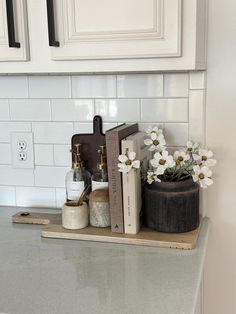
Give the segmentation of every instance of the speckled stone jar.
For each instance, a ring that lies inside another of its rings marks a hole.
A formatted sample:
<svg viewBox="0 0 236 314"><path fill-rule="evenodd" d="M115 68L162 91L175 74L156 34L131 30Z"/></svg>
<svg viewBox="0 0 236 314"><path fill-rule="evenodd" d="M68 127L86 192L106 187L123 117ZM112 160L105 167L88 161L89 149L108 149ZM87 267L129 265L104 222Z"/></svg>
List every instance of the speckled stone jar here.
<svg viewBox="0 0 236 314"><path fill-rule="evenodd" d="M109 227L111 224L110 212L109 203L109 196L108 189L97 189L90 194L89 199L89 215L90 225L91 225L95 227Z"/></svg>
<svg viewBox="0 0 236 314"><path fill-rule="evenodd" d="M151 184L145 183L143 194L144 202L144 207L143 212L145 225L150 228L154 229L161 232L178 233L190 231L196 229L199 225L199 185L191 179L177 182L154 182Z"/></svg>

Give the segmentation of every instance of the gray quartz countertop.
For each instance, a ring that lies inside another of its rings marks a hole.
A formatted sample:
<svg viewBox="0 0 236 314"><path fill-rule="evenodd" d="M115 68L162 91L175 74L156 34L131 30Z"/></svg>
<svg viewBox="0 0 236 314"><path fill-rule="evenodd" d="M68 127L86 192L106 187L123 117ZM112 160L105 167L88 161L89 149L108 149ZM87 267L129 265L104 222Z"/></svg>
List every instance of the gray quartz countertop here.
<svg viewBox="0 0 236 314"><path fill-rule="evenodd" d="M188 251L106 243L41 238L41 226L15 224L11 224L11 215L23 209L14 207L0 207L0 312L12 314L108 314L194 314L202 274L207 242L209 225L208 219L204 219L196 249ZM59 212L56 210L39 209L44 212ZM37 208L29 211L40 211Z"/></svg>

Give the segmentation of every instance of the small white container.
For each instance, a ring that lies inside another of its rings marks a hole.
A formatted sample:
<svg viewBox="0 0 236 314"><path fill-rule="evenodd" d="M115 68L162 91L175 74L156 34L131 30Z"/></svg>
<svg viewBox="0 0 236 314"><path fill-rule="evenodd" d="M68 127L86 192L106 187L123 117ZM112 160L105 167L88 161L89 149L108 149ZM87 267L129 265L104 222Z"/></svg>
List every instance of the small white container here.
<svg viewBox="0 0 236 314"><path fill-rule="evenodd" d="M79 206L75 206L76 202L77 201L69 201L64 204L62 208L62 226L67 229L80 229L84 228L88 226L88 206L86 202L83 202L83 204Z"/></svg>

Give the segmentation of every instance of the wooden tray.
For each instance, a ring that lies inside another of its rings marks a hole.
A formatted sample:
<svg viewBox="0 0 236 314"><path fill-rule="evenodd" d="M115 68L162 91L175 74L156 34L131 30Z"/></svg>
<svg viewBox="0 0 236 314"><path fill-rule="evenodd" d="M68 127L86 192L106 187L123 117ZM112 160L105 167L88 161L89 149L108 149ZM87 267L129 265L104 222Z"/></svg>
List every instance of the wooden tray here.
<svg viewBox="0 0 236 314"><path fill-rule="evenodd" d="M184 233L174 234L157 232L147 228L142 228L140 232L136 235L121 234L117 233L112 233L110 228L96 228L90 226L86 228L78 230L69 230L64 228L60 225L53 224L49 224L43 228L42 233L42 237L51 238L71 239L76 240L82 240L102 242L139 245L159 247L166 248L172 248L190 250L195 248L199 234L200 229L202 224L195 230L190 232Z"/></svg>
<svg viewBox="0 0 236 314"><path fill-rule="evenodd" d="M61 214L60 214L40 213L34 212L21 211L12 216L12 221L13 223L32 224L36 224L45 225L50 223L55 224L61 225L62 221L61 216Z"/></svg>
<svg viewBox="0 0 236 314"><path fill-rule="evenodd" d="M195 248L196 246L201 226L203 219L202 219L199 227L191 232L174 234L157 232L147 228L142 228L140 232L136 235L112 233L110 228L96 228L91 226L78 230L69 230L62 227L61 214L46 213L40 212L25 212L21 211L12 216L12 223L31 224L36 224L45 225L42 231L42 237L49 238L55 238L79 240L114 243L138 245L168 248L172 248L190 250ZM22 213L28 213L28 215L22 215Z"/></svg>

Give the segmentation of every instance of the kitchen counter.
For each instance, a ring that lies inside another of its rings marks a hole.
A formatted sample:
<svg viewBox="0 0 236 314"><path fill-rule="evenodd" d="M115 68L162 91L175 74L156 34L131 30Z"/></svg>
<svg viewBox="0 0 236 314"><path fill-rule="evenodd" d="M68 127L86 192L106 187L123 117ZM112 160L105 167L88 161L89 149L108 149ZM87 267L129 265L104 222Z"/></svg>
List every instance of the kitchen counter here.
<svg viewBox="0 0 236 314"><path fill-rule="evenodd" d="M0 312L11 314L138 314L194 314L196 309L202 275L209 228L208 219L204 219L196 249L188 251L116 244L69 240L47 239L40 236L42 226L14 224L11 223L11 215L23 209L12 207L0 207ZM44 212L58 212L58 210L52 210L40 209ZM22 210L39 211L39 209L29 209L25 208Z"/></svg>

